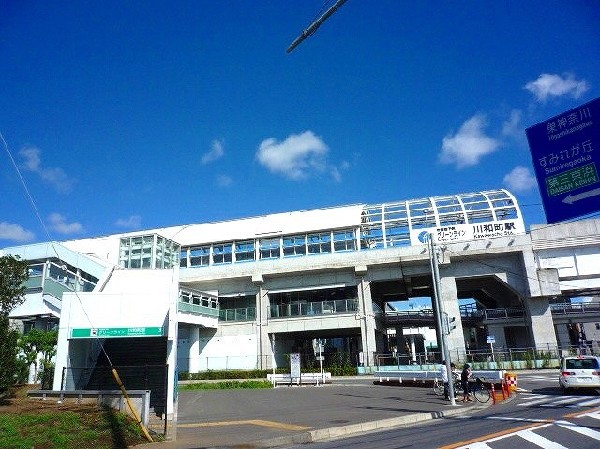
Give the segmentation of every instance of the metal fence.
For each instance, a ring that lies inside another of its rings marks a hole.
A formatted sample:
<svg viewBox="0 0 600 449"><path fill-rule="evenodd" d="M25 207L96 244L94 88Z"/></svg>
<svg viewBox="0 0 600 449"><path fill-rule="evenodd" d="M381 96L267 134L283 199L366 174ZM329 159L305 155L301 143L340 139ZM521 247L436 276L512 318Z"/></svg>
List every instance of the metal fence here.
<svg viewBox="0 0 600 449"><path fill-rule="evenodd" d="M76 390L114 390L118 388L112 373L112 368L116 370L126 390L150 390L150 417L149 428L158 433L166 434L167 428L167 417L168 365L122 366L97 366L92 368L84 367L75 367L63 368L61 383L61 390L69 391Z"/></svg>
<svg viewBox="0 0 600 449"><path fill-rule="evenodd" d="M558 346L549 344L545 346L517 348L498 348L493 350L469 350L464 351L450 350L450 359L457 364L470 363L475 369L522 369L553 368L558 367L560 358L567 355L591 355L600 356L600 347L587 345L577 346ZM414 355L382 353L376 354L375 361L377 368L386 367L424 367L429 365L442 363L442 355L438 352L428 352L426 353L418 353Z"/></svg>

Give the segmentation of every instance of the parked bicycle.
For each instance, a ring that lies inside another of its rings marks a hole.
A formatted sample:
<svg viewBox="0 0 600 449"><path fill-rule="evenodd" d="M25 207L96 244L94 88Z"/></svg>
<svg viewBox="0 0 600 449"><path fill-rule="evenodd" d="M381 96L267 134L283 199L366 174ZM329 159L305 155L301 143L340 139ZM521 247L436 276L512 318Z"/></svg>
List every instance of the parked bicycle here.
<svg viewBox="0 0 600 449"><path fill-rule="evenodd" d="M458 373L453 372L452 374L454 389L454 396L457 397L458 395L463 393L462 387ZM444 395L444 385L443 380L435 378L433 385L433 393L439 396Z"/></svg>
<svg viewBox="0 0 600 449"><path fill-rule="evenodd" d="M491 394L489 386L483 381L479 378L476 378L474 383L473 381L469 386L470 392L477 401L481 403L486 403L490 400Z"/></svg>

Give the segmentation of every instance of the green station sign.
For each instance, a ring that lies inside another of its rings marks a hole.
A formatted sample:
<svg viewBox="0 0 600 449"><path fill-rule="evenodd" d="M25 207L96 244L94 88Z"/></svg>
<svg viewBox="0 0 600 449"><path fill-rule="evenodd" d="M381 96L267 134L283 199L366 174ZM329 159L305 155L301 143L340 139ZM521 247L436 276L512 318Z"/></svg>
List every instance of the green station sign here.
<svg viewBox="0 0 600 449"><path fill-rule="evenodd" d="M148 337L163 336L162 327L122 327L120 328L73 328L71 331L71 338L110 338L133 337Z"/></svg>

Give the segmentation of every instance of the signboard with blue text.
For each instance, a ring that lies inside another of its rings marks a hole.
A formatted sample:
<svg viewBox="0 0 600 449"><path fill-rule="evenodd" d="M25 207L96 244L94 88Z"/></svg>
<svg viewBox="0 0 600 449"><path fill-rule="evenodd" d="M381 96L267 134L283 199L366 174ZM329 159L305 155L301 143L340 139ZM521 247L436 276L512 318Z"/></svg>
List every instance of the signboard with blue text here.
<svg viewBox="0 0 600 449"><path fill-rule="evenodd" d="M528 128L526 132L531 152L533 164L548 223L555 223L589 214L600 210L600 97L576 108L567 111L548 120Z"/></svg>

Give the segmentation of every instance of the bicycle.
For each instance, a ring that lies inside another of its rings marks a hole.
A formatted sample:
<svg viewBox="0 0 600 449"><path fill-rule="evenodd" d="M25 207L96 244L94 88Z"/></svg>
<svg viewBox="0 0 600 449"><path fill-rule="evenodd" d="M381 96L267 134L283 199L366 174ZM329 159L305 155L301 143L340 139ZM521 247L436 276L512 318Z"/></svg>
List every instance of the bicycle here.
<svg viewBox="0 0 600 449"><path fill-rule="evenodd" d="M490 389L480 378L476 378L474 385L470 387L470 391L473 395L476 400L481 403L486 403L490 400L491 396Z"/></svg>
<svg viewBox="0 0 600 449"><path fill-rule="evenodd" d="M434 394L440 396L444 394L444 384L441 380L436 378L433 384L433 390ZM463 392L461 383L459 378L456 373L452 373L452 377L453 377L455 397Z"/></svg>

